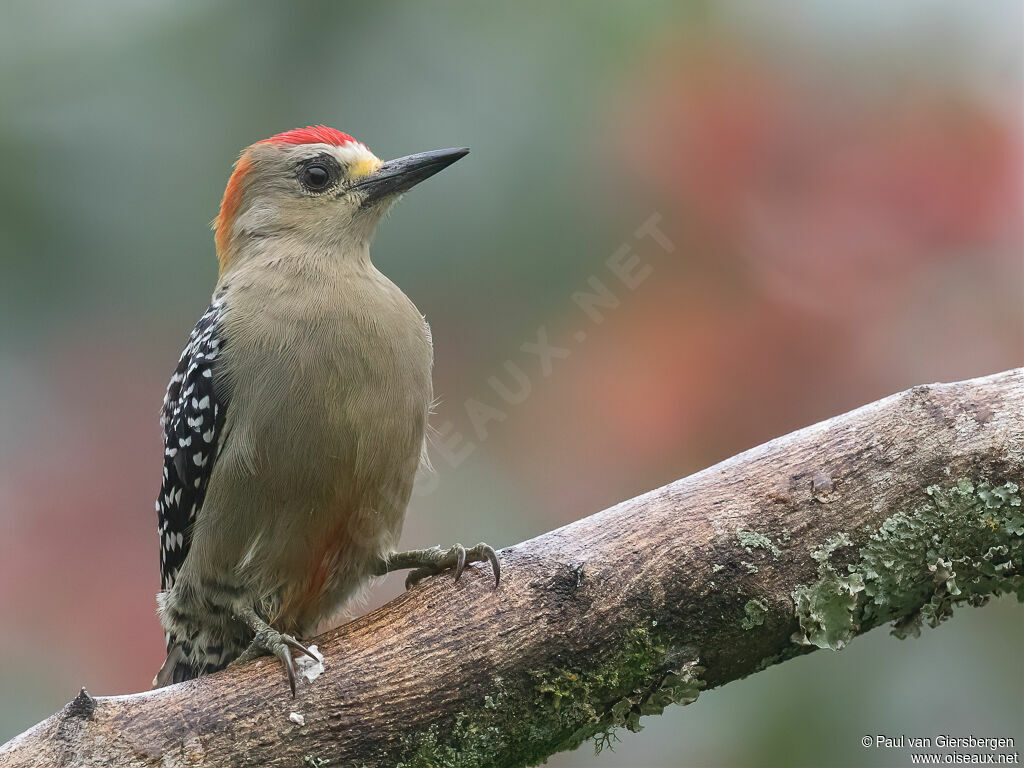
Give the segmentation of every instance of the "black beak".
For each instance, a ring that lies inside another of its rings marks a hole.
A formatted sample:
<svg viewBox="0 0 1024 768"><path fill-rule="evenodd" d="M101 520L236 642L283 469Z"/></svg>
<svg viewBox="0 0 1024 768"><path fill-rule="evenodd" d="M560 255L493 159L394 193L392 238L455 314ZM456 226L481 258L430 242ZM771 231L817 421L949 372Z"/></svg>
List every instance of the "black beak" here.
<svg viewBox="0 0 1024 768"><path fill-rule="evenodd" d="M469 153L469 148L451 148L420 153L387 161L381 164L372 175L352 186L363 194L363 205L367 205L385 198L403 193L422 181L434 175Z"/></svg>

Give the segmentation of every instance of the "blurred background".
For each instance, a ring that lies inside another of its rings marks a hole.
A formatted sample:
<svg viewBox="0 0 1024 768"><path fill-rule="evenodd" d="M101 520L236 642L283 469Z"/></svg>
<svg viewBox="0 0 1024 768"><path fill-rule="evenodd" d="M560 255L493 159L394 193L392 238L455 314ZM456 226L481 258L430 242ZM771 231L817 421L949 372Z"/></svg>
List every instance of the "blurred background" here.
<svg viewBox="0 0 1024 768"><path fill-rule="evenodd" d="M59 708L84 684L96 695L145 690L162 660L162 636L154 614L158 559L154 502L162 463L157 407L184 340L208 302L217 270L209 228L233 161L242 146L285 129L320 122L351 132L385 158L454 144L472 146L473 155L401 201L377 238L374 261L411 296L433 325L442 450L411 504L403 543L411 547L461 540L510 545L692 472L764 441L913 385L978 376L1021 365L1024 352L1024 228L1022 193L1024 7L1017 0L809 2L309 3L94 0L90 3L8 2L0 12L0 547L0 742ZM909 764L908 754L862 749L863 734L1013 736L1024 746L1024 607L1002 599L903 643L876 629L840 653L821 651L703 695L695 706L670 710L598 757L590 745L550 760L551 766L837 766ZM580 308L577 293L595 291L594 279L615 295L598 323ZM545 372L523 345L544 336L567 351ZM625 244L639 284L627 288L607 262ZM399 592L400 577L373 590L371 608Z"/></svg>

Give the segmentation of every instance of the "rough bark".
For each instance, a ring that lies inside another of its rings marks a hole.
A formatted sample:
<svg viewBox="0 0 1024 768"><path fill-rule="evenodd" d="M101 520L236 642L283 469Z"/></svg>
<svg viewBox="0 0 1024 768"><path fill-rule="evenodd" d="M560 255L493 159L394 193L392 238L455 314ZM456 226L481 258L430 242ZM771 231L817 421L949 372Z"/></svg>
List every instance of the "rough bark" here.
<svg viewBox="0 0 1024 768"><path fill-rule="evenodd" d="M858 633L891 621L900 635L943 620L957 602L976 604L1007 590L1024 600L1024 523L1018 486L1024 474L1024 369L954 384L920 386L767 443L686 478L501 552L504 581L493 591L486 566L473 565L457 585L448 575L427 580L386 606L317 639L327 658L325 673L290 699L280 666L268 660L169 688L125 696L92 698L83 693L61 711L0 748L0 766L515 766L531 764L617 726L634 727L639 717L817 647L838 648ZM288 719L293 711L305 717L303 726Z"/></svg>

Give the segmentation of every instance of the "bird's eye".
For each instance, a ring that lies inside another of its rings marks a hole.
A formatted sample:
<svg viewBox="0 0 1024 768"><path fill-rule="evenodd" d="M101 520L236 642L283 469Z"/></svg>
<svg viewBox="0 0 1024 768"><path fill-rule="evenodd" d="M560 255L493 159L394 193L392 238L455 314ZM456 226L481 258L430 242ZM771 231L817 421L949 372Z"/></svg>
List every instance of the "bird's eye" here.
<svg viewBox="0 0 1024 768"><path fill-rule="evenodd" d="M331 175L329 169L321 164L315 163L307 166L301 172L301 181L304 186L311 191L321 191L327 188L331 181Z"/></svg>

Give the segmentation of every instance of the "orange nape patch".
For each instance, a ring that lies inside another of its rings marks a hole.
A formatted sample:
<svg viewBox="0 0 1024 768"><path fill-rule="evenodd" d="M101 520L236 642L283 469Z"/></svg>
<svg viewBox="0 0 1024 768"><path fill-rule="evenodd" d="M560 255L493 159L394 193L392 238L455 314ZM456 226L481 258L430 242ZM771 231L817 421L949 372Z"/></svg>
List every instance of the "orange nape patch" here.
<svg viewBox="0 0 1024 768"><path fill-rule="evenodd" d="M351 143L359 143L351 135L323 125L315 125L283 132L263 140L257 143L309 144L321 143L336 146L341 146Z"/></svg>
<svg viewBox="0 0 1024 768"><path fill-rule="evenodd" d="M216 248L222 274L230 257L228 247L235 216L241 203L243 182L251 167L251 162L247 154L243 153L237 161L224 193L218 215L214 223Z"/></svg>

